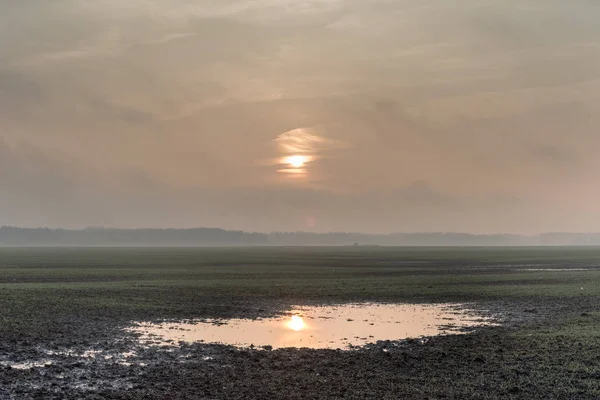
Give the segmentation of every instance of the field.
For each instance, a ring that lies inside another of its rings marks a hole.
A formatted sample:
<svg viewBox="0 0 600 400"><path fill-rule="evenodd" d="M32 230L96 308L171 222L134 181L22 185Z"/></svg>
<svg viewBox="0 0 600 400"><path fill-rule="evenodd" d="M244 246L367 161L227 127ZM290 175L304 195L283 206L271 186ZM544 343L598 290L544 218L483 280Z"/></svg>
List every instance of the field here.
<svg viewBox="0 0 600 400"><path fill-rule="evenodd" d="M252 399L350 398L354 399L509 398L569 399L600 398L600 247L500 248L401 248L383 247L279 248L0 248L0 399ZM427 303L450 302L468 303L503 322L501 326L482 328L470 334L442 336L426 341L383 342L357 351L290 349L269 351L200 344L184 345L174 351L163 348L142 348L127 365L112 362L110 357L76 357L90 349L100 354L124 353L137 341L122 329L137 321L197 318L262 317L278 314L293 305L341 303L366 301ZM24 369L8 367L12 363L44 359L52 363Z"/></svg>

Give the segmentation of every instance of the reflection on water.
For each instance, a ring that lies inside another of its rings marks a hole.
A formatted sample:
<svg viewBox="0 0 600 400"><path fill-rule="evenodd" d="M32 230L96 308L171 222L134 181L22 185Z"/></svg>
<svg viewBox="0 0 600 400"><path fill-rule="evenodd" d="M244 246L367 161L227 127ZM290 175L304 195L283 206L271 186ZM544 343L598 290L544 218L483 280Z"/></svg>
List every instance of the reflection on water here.
<svg viewBox="0 0 600 400"><path fill-rule="evenodd" d="M136 333L140 333L142 342L162 344L184 342L222 343L245 347L254 346L258 347L269 346L274 348L295 347L322 348L346 348L351 345L358 346L382 340L396 340L449 333L458 333L465 332L461 328L489 325L489 320L456 304L419 305L397 304L353 304L347 305L297 308L284 317L254 320L250 319L208 320L196 323L142 323L131 329Z"/></svg>
<svg viewBox="0 0 600 400"><path fill-rule="evenodd" d="M136 352L132 350L126 351L122 349L106 349L102 350L94 349L89 349L85 350L68 348L38 349L37 349L45 355L24 361L17 361L2 359L0 356L0 369L8 367L19 370L27 370L39 368L46 368L55 365L57 359L59 363L68 360L79 363L104 361L126 366L132 364L128 360L132 357L136 357ZM144 365L144 363L138 363L138 365Z"/></svg>
<svg viewBox="0 0 600 400"><path fill-rule="evenodd" d="M586 271L590 271L593 269L589 268L529 268L527 269L521 269L518 271L537 272L567 272Z"/></svg>
<svg viewBox="0 0 600 400"><path fill-rule="evenodd" d="M290 319L285 325L294 331L298 331L302 330L306 328L306 325L303 318L300 316L296 315L292 315Z"/></svg>
<svg viewBox="0 0 600 400"><path fill-rule="evenodd" d="M52 362L44 360L45 361L36 361L14 362L0 362L0 367L9 367L13 369L26 370L36 368L46 367L52 365Z"/></svg>

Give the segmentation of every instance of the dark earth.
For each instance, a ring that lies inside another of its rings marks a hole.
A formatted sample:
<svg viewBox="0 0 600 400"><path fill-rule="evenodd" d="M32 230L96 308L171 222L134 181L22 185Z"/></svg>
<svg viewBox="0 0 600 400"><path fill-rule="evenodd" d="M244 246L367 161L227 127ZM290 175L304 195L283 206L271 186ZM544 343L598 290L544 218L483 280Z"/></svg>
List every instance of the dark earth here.
<svg viewBox="0 0 600 400"><path fill-rule="evenodd" d="M28 249L1 249L0 286L0 399L425 399L600 399L600 268L600 249L406 249L292 249ZM126 328L136 321L197 318L266 317L286 311L292 305L334 304L358 301L405 302L467 302L500 322L502 326L478 328L465 334L377 342L354 350L266 349L243 349L222 345L174 343L168 346L143 346ZM524 263L542 265L544 269L562 268L568 271L522 271ZM9 366L25 362L37 363L30 368L20 369Z"/></svg>

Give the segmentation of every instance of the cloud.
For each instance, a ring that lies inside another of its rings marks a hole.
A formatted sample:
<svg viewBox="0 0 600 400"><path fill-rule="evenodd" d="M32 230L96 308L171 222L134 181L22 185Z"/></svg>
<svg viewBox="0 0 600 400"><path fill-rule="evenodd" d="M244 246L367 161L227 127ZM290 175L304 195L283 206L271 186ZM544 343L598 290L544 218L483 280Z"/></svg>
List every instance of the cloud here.
<svg viewBox="0 0 600 400"><path fill-rule="evenodd" d="M106 1L62 0L54 2L0 2L0 10L6 22L0 25L0 118L3 128L0 146L2 190L1 216L15 224L150 226L211 225L253 230L306 228L307 217L318 220L318 230L472 230L477 231L594 230L600 222L594 202L600 165L595 154L600 145L596 111L600 102L599 7L592 1L467 1L462 2L401 0L220 1ZM296 154L307 155L303 180L279 173L281 158Z"/></svg>

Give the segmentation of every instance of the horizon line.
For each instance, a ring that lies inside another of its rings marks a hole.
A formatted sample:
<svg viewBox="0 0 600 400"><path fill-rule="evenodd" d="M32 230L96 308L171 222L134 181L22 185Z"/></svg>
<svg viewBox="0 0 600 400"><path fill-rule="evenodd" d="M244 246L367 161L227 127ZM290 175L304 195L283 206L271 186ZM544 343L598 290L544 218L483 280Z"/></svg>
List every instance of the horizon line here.
<svg viewBox="0 0 600 400"><path fill-rule="evenodd" d="M449 234L479 236L509 236L532 237L544 235L600 235L600 231L580 232L582 231L548 231L528 234L520 233L497 232L485 233L476 233L460 231L410 231L404 232L400 231L372 233L373 232L349 231L332 231L320 232L314 231L292 230L251 231L240 229L232 229L217 227L202 227L202 226L183 228L179 227L143 227L130 228L98 226L90 226L79 228L71 228L42 226L32 227L9 225L1 225L0 229L46 230L63 231L75 231L112 230L130 231L143 230L178 230L182 231L201 230L217 230L229 232L237 232L249 234L261 234L265 235L276 234L310 234L319 235L342 234L348 234L372 236L379 236L402 235Z"/></svg>

